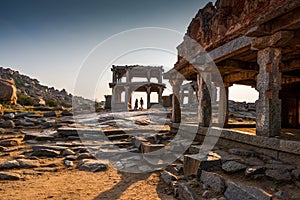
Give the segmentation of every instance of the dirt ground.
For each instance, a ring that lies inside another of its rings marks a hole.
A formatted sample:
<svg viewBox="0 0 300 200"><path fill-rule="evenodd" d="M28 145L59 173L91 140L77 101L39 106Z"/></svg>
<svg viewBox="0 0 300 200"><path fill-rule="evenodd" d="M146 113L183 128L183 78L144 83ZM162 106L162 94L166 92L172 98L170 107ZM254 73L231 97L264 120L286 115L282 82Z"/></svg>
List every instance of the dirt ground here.
<svg viewBox="0 0 300 200"><path fill-rule="evenodd" d="M166 194L167 186L159 179L159 173L145 174L122 174L113 169L103 172L95 172L97 173L79 171L75 169L71 170L64 170L57 172L34 173L33 177L29 172L25 180L13 181L0 181L0 200L17 200L50 199L65 200L69 199L76 200L113 200L117 199L124 200L135 200L140 199L155 200L157 199L172 200L172 196Z"/></svg>

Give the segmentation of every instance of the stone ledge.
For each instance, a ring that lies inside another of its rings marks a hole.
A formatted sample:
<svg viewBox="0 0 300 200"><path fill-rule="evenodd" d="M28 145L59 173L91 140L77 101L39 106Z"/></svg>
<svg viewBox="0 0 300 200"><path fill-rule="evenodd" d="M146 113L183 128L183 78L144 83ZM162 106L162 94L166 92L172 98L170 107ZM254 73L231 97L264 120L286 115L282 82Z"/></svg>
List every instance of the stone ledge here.
<svg viewBox="0 0 300 200"><path fill-rule="evenodd" d="M300 155L300 142L275 138L270 138L256 135L245 132L233 130L217 128L218 127L214 127L212 128L213 132L208 135L211 137L219 137L219 139L224 139L242 143L245 144L263 148L264 149L268 149L278 151L278 153L281 152L292 154ZM206 127L199 127L198 131L198 135L206 136L208 128ZM188 129L188 127L189 127L193 129L198 125L188 125L184 124L186 125L181 125L184 129ZM218 135L218 131L222 133Z"/></svg>

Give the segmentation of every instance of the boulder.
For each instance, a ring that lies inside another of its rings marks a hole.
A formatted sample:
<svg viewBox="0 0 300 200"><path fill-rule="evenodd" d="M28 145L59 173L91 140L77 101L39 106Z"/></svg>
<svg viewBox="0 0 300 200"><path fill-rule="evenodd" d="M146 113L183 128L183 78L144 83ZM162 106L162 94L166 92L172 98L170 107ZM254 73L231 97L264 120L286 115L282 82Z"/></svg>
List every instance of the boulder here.
<svg viewBox="0 0 300 200"><path fill-rule="evenodd" d="M161 177L164 182L168 185L170 185L173 181L177 181L177 177L169 172L165 171L162 171L161 173Z"/></svg>
<svg viewBox="0 0 300 200"><path fill-rule="evenodd" d="M73 113L67 110L63 110L61 113L62 116L73 116Z"/></svg>
<svg viewBox="0 0 300 200"><path fill-rule="evenodd" d="M7 147L18 146L19 145L19 141L15 139L7 139L3 140L0 140L0 146Z"/></svg>
<svg viewBox="0 0 300 200"><path fill-rule="evenodd" d="M215 191L219 193L223 193L225 190L225 181L222 176L219 175L215 173L209 172L202 170L200 179L204 185L208 186Z"/></svg>
<svg viewBox="0 0 300 200"><path fill-rule="evenodd" d="M0 128L0 134L5 134L6 132L7 131L3 128Z"/></svg>
<svg viewBox="0 0 300 200"><path fill-rule="evenodd" d="M229 181L227 183L227 188L224 194L227 200L270 200L272 199L272 195L268 193L263 190L256 187L247 186L242 184Z"/></svg>
<svg viewBox="0 0 300 200"><path fill-rule="evenodd" d="M261 166L255 166L251 167L248 167L245 172L245 176L251 176L260 174L264 174L266 169L265 167Z"/></svg>
<svg viewBox="0 0 300 200"><path fill-rule="evenodd" d="M16 105L17 103L17 88L16 88L14 80L9 80L0 78L0 99L1 101L5 101L13 105Z"/></svg>
<svg viewBox="0 0 300 200"><path fill-rule="evenodd" d="M290 181L292 178L290 172L286 171L287 170L277 169L268 169L267 171L266 169L265 175L276 180L281 181Z"/></svg>
<svg viewBox="0 0 300 200"><path fill-rule="evenodd" d="M3 115L4 113L4 109L2 105L0 103L0 115Z"/></svg>
<svg viewBox="0 0 300 200"><path fill-rule="evenodd" d="M40 162L38 160L22 159L17 159L18 162L20 166L20 168L35 168L40 166Z"/></svg>
<svg viewBox="0 0 300 200"><path fill-rule="evenodd" d="M8 114L4 114L3 117L5 119L10 119L11 120L15 118L15 114L13 113L6 113Z"/></svg>
<svg viewBox="0 0 300 200"><path fill-rule="evenodd" d="M62 152L62 156L76 155L77 154L73 151L69 149L67 149Z"/></svg>
<svg viewBox="0 0 300 200"><path fill-rule="evenodd" d="M222 164L222 169L225 171L229 173L233 173L244 170L248 167L247 166L243 164L239 163L235 161L229 161Z"/></svg>
<svg viewBox="0 0 300 200"><path fill-rule="evenodd" d="M7 120L0 123L0 128L14 128L15 127L15 123L11 120Z"/></svg>
<svg viewBox="0 0 300 200"><path fill-rule="evenodd" d="M51 157L56 157L60 156L60 151L53 150L49 149L39 149L41 150L37 150L32 153L32 156L36 156Z"/></svg>
<svg viewBox="0 0 300 200"><path fill-rule="evenodd" d="M9 172L0 172L0 180L18 180L22 178L21 174L17 173Z"/></svg>
<svg viewBox="0 0 300 200"><path fill-rule="evenodd" d="M57 115L55 111L52 111L44 113L44 115L42 116L47 117L57 117Z"/></svg>
<svg viewBox="0 0 300 200"><path fill-rule="evenodd" d="M20 166L18 161L14 160L10 161L7 161L3 163L0 164L0 169L11 169L18 168Z"/></svg>
<svg viewBox="0 0 300 200"><path fill-rule="evenodd" d="M68 160L64 160L64 163L66 167L72 167L74 164L72 161Z"/></svg>
<svg viewBox="0 0 300 200"><path fill-rule="evenodd" d="M104 160L96 160L88 159L84 159L80 161L78 165L78 169L84 171L92 172L105 171L108 169L108 161Z"/></svg>
<svg viewBox="0 0 300 200"><path fill-rule="evenodd" d="M300 180L300 169L296 169L292 171L292 175L295 179Z"/></svg>
<svg viewBox="0 0 300 200"><path fill-rule="evenodd" d="M180 200L196 200L198 199L195 193L191 187L187 184L183 182L179 182L181 183L178 183L178 195L179 193L178 198Z"/></svg>

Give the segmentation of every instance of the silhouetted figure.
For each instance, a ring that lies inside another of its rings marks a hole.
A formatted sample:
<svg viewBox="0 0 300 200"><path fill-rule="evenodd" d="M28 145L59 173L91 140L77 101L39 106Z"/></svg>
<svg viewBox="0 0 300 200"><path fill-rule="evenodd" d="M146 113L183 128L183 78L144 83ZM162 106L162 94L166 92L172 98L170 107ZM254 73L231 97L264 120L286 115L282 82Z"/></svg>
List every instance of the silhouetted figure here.
<svg viewBox="0 0 300 200"><path fill-rule="evenodd" d="M136 99L135 102L134 110L137 110L138 108L138 99Z"/></svg>
<svg viewBox="0 0 300 200"><path fill-rule="evenodd" d="M140 107L142 111L143 109L144 102L141 96L140 103Z"/></svg>

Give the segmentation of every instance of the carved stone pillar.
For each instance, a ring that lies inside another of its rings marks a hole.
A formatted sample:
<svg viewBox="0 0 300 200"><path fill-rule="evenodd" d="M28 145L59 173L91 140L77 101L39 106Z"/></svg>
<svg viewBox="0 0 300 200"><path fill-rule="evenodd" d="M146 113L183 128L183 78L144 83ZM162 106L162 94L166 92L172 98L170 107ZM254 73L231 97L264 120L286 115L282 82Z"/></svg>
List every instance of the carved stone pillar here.
<svg viewBox="0 0 300 200"><path fill-rule="evenodd" d="M150 103L151 99L150 96L151 98L151 86L148 86L146 87L147 91L147 109L150 109L151 105L151 101Z"/></svg>
<svg viewBox="0 0 300 200"><path fill-rule="evenodd" d="M188 91L189 92L188 95L188 103L190 107L193 102L193 99L194 91L192 87L190 85Z"/></svg>
<svg viewBox="0 0 300 200"><path fill-rule="evenodd" d="M157 88L159 89L158 94L158 103L161 104L162 104L162 98L163 88L161 87Z"/></svg>
<svg viewBox="0 0 300 200"><path fill-rule="evenodd" d="M126 68L126 83L130 83L131 82L130 75L130 69L128 68Z"/></svg>
<svg viewBox="0 0 300 200"><path fill-rule="evenodd" d="M171 85L173 90L172 103L172 122L175 123L180 123L181 121L181 116L180 99L180 87L183 81L179 79L173 79L175 80L170 79L169 81Z"/></svg>
<svg viewBox="0 0 300 200"><path fill-rule="evenodd" d="M129 86L125 86L124 89L125 87L125 106L126 110L128 110L128 106L130 97L131 95L129 90L130 90Z"/></svg>
<svg viewBox="0 0 300 200"><path fill-rule="evenodd" d="M208 127L210 125L212 112L211 105L211 100L209 90L209 85L207 85L211 83L211 76L210 72L202 72L200 77L199 73L197 76L198 88L198 96L199 100L198 109L198 113L199 125L204 127Z"/></svg>
<svg viewBox="0 0 300 200"><path fill-rule="evenodd" d="M218 122L221 126L221 124L219 123L224 122L224 126L228 125L229 112L228 109L228 104L229 86L231 85L225 84L224 83L224 88L222 87L220 87L219 100L219 105L218 110L219 108L218 115Z"/></svg>
<svg viewBox="0 0 300 200"><path fill-rule="evenodd" d="M148 83L150 83L151 77L151 69L149 67L147 70L147 79Z"/></svg>
<svg viewBox="0 0 300 200"><path fill-rule="evenodd" d="M281 48L276 48L268 47L258 51L257 61L259 65L259 73L257 79L257 89L259 92L259 98L256 103L256 129L257 135L271 137L280 135L281 127L281 101L279 98L279 92L281 88L281 74L279 71L279 66L281 58Z"/></svg>

